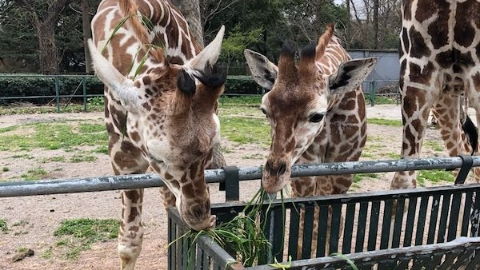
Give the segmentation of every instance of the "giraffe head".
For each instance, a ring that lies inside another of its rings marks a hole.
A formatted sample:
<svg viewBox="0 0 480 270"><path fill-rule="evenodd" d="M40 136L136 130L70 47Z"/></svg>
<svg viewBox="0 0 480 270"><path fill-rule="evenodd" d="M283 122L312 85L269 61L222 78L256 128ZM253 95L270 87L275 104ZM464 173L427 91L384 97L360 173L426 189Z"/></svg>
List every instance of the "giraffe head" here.
<svg viewBox="0 0 480 270"><path fill-rule="evenodd" d="M225 28L222 27L215 39L196 56L183 65L168 64L162 50L154 52L148 60L157 62L152 69L146 64L146 72L134 79L126 78L104 57L90 40L89 45L96 73L126 109L128 114L127 125L124 135L129 137L134 145L141 150L144 157L149 163L150 167L164 179L166 184L175 196L177 207L184 221L192 228L198 230L209 228L214 225L215 219L210 212L210 203L208 187L204 178L204 166L212 155L212 146L219 141L219 122L215 113L217 101L222 92L226 76L215 68L215 64L219 55Z"/></svg>
<svg viewBox="0 0 480 270"><path fill-rule="evenodd" d="M262 99L261 110L266 116L270 123L272 140L270 151L264 170L262 180L262 185L267 192L274 193L282 189L290 181L291 167L310 145L325 125L324 117L340 100L339 96L344 93L356 89L368 75L373 68L375 62L374 58L353 60L340 64L336 73L331 75L323 74L316 62L324 55L326 46L332 37L333 33L333 27L329 27L315 46L308 46L302 50L299 62L296 63L292 46L284 45L279 58L278 66L270 62L265 56L249 50L244 52L253 77L259 85L270 90Z"/></svg>

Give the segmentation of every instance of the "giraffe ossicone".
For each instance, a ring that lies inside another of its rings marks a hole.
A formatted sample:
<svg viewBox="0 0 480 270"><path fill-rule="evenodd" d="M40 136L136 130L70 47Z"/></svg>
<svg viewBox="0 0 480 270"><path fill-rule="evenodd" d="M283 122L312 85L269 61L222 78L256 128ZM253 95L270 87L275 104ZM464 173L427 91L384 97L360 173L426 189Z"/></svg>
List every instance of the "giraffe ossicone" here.
<svg viewBox="0 0 480 270"><path fill-rule="evenodd" d="M162 188L165 206L176 206L186 224L197 231L215 226L215 217L211 215L209 190L204 177L205 167L223 166L223 156L218 152L220 127L216 112L218 99L224 89L225 73L218 69L216 63L219 57L225 29L221 27L215 38L209 45L202 49L192 37L186 21L177 9L168 0L102 0L92 23L93 41L88 41L96 74L105 83L105 119L109 140L109 153L115 174L143 173L150 170L160 175L168 188ZM141 250L144 229L141 218L143 198L143 189L122 191L122 223L119 231L118 248L122 269L133 269ZM146 27L142 22L146 19L152 27Z"/></svg>

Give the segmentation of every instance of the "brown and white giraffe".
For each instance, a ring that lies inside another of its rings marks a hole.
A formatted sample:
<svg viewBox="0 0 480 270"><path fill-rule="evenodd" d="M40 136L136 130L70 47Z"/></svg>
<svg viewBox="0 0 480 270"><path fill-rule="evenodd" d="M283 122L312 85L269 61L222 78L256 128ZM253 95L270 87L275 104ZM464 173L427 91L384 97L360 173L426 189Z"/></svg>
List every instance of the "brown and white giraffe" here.
<svg viewBox="0 0 480 270"><path fill-rule="evenodd" d="M419 157L429 114L431 110L438 122L442 138L451 157L462 154L473 154L478 151L477 130L466 114L462 113L463 96L467 97L469 105L475 108L478 116L480 109L480 2L473 0L404 0L402 4L402 23L400 57L401 66L400 87L402 98L403 139L401 154L402 158L415 158ZM391 184L392 189L416 187L415 171L396 173ZM475 176L478 180L480 176L480 170L474 169Z"/></svg>
<svg viewBox="0 0 480 270"><path fill-rule="evenodd" d="M280 190L289 182L292 164L337 162L344 161L356 161L360 156L366 140L366 120L364 96L360 85L372 70L376 61L372 58L352 60L335 36L333 25L329 25L316 46L309 46L302 50L299 64L295 63L293 50L286 45L282 50L277 67L264 56L248 49L244 52L253 77L258 84L270 90L262 99L261 109L269 120L271 126L272 142L269 156L265 165L262 181L262 185L267 192L274 193ZM306 196L345 193L353 182L350 174L339 176L305 177L292 180L292 188L295 196Z"/></svg>
<svg viewBox="0 0 480 270"><path fill-rule="evenodd" d="M164 179L168 189L163 190L167 205L176 205L184 221L193 229L200 230L214 226L215 218L211 215L209 192L204 176L204 169L214 156L212 148L219 140L219 122L215 112L218 98L223 90L225 76L214 67L219 55L224 32L223 26L214 40L202 50L191 37L187 22L168 0L105 0L100 3L97 13L92 22L93 41L89 45L97 76L105 83L105 117L109 140L109 152L115 174L144 173L149 167ZM141 220L143 189L122 191L122 222L119 234L118 250L122 269L133 269L142 246L143 228ZM112 37L113 29L120 26L117 32ZM160 48L151 44L161 44Z"/></svg>

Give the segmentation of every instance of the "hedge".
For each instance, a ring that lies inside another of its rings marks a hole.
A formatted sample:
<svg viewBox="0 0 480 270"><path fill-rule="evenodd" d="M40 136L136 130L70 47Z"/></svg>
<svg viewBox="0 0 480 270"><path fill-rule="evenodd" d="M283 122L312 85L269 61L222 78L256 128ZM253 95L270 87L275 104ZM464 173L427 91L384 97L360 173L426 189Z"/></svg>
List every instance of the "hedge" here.
<svg viewBox="0 0 480 270"><path fill-rule="evenodd" d="M2 97L16 97L39 96L55 96L55 80L58 81L60 95L69 95L74 94L81 95L83 91L81 83L84 78L86 81L87 94L103 94L103 84L94 76L60 76L56 77L52 76L31 75L19 76L4 76L0 75L0 103L7 103L23 100L22 99L8 100L1 100ZM259 94L263 93L261 88L248 76L228 76L226 83L225 94ZM35 100L29 99L23 99L24 101L28 101L34 103L43 103L52 98Z"/></svg>

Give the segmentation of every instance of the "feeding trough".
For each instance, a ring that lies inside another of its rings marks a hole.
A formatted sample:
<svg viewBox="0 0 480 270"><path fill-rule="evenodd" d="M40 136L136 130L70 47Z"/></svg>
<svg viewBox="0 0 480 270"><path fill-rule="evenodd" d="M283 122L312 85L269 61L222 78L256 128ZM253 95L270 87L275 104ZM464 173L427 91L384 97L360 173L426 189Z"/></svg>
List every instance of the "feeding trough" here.
<svg viewBox="0 0 480 270"><path fill-rule="evenodd" d="M353 269L352 264L361 269L480 269L480 241L478 237L480 206L480 184L474 184L364 193L288 199L263 205L261 216L264 225L263 230L271 245L271 250L261 254L258 265L245 269L275 269L270 265L275 261L282 262L291 269ZM198 237L194 243L185 237L174 241L189 230L181 220L176 209L169 209L169 239L172 243L169 247L169 269L243 269L235 250L225 250L208 235ZM245 203L234 202L212 205L212 214L217 215L217 224L229 221L244 209Z"/></svg>

